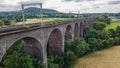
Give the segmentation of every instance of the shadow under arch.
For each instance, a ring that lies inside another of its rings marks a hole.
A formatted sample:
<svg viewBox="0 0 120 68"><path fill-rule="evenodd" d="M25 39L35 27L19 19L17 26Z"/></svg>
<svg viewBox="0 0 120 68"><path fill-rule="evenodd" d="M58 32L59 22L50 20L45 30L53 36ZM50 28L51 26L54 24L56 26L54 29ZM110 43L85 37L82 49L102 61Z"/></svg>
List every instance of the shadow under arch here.
<svg viewBox="0 0 120 68"><path fill-rule="evenodd" d="M74 38L78 38L79 36L79 30L78 23L76 23L74 29Z"/></svg>
<svg viewBox="0 0 120 68"><path fill-rule="evenodd" d="M14 42L13 43L7 50L2 59L3 62L7 55L9 55L13 53L13 52L18 50L19 49L23 49L19 51L22 52L27 55L29 55L37 59L38 60L44 61L43 60L43 52L42 47L40 43L37 39L30 37L26 37L24 38L23 38L19 40L17 40ZM19 46L19 47L18 48L18 46Z"/></svg>
<svg viewBox="0 0 120 68"><path fill-rule="evenodd" d="M54 29L50 34L48 39L47 46L47 54L48 56L53 55L53 56L61 53L62 51L63 45L62 36L62 32L58 29Z"/></svg>
<svg viewBox="0 0 120 68"><path fill-rule="evenodd" d="M68 25L65 32L65 40L73 39L72 38L72 29L71 25Z"/></svg>
<svg viewBox="0 0 120 68"><path fill-rule="evenodd" d="M82 37L83 31L83 30L84 26L83 28L84 24L83 26L84 22L82 20L80 23L80 37Z"/></svg>

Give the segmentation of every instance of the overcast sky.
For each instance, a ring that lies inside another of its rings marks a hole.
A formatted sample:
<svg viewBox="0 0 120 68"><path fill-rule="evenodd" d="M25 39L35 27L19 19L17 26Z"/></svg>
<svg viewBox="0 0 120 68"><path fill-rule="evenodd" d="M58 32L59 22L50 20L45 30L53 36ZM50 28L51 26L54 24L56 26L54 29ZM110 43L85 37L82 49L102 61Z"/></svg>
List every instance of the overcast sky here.
<svg viewBox="0 0 120 68"><path fill-rule="evenodd" d="M43 7L46 8L53 9L63 12L70 12L68 11L77 12L79 9L81 13L92 13L90 12L95 13L110 12L116 12L114 13L120 12L120 0L43 0ZM27 1L31 2L35 1L37 2L42 0L0 0L0 11L11 11L16 10L16 11L21 9L20 6L20 2L29 2Z"/></svg>

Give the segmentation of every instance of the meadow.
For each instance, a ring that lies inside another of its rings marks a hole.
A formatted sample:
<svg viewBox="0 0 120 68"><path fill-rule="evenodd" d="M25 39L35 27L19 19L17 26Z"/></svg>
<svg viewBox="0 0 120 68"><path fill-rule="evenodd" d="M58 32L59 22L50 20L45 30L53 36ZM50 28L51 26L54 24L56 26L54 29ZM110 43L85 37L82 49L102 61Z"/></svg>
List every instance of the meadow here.
<svg viewBox="0 0 120 68"><path fill-rule="evenodd" d="M120 68L120 46L114 46L114 47L107 49L106 49L92 53L92 54L84 56L78 60L75 64L73 68Z"/></svg>
<svg viewBox="0 0 120 68"><path fill-rule="evenodd" d="M110 25L108 25L105 29L105 30L112 29L116 29L117 26L120 26L120 20L112 20Z"/></svg>

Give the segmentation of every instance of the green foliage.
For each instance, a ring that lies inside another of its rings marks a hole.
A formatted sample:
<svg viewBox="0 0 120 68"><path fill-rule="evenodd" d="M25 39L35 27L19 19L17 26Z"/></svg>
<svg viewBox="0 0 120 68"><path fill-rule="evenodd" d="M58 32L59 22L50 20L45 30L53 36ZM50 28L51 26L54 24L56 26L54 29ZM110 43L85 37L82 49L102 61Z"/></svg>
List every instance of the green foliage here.
<svg viewBox="0 0 120 68"><path fill-rule="evenodd" d="M117 26L116 30L117 36L120 36L120 26Z"/></svg>
<svg viewBox="0 0 120 68"><path fill-rule="evenodd" d="M73 44L75 48L74 50L74 48L70 49L74 52L75 52L75 53L78 57L82 56L87 53L88 49L89 51L89 46L88 45L84 39L76 38L75 40L74 38Z"/></svg>
<svg viewBox="0 0 120 68"><path fill-rule="evenodd" d="M11 55L7 56L7 60L6 58L3 63L5 66L5 68L33 68L32 63L32 58L31 60L30 56L24 56L26 55L22 56L17 56L19 55L15 52Z"/></svg>
<svg viewBox="0 0 120 68"><path fill-rule="evenodd" d="M53 64L55 63L48 62L48 68L59 68L58 64Z"/></svg>
<svg viewBox="0 0 120 68"><path fill-rule="evenodd" d="M107 25L103 22L102 22L96 21L98 22L94 22L92 26L94 29L99 30L103 30L106 26Z"/></svg>
<svg viewBox="0 0 120 68"><path fill-rule="evenodd" d="M84 35L85 40L88 40L90 38L97 38L98 37L98 33L96 29L90 28L85 28Z"/></svg>
<svg viewBox="0 0 120 68"><path fill-rule="evenodd" d="M4 22L4 25L11 25L12 24L11 20L7 20L3 19L2 21Z"/></svg>
<svg viewBox="0 0 120 68"><path fill-rule="evenodd" d="M3 26L4 25L3 21L0 20L0 26Z"/></svg>
<svg viewBox="0 0 120 68"><path fill-rule="evenodd" d="M74 52L70 51L69 50L66 54L64 64L65 62L64 68L72 68L72 66L75 62L77 58Z"/></svg>
<svg viewBox="0 0 120 68"><path fill-rule="evenodd" d="M32 60L32 64L34 68L45 68L45 64L33 57L31 57Z"/></svg>
<svg viewBox="0 0 120 68"><path fill-rule="evenodd" d="M114 45L119 45L120 43L120 38L119 37L115 37L114 40Z"/></svg>
<svg viewBox="0 0 120 68"><path fill-rule="evenodd" d="M115 30L113 29L109 29L108 31L110 32L111 36L111 37L115 37L117 34Z"/></svg>
<svg viewBox="0 0 120 68"><path fill-rule="evenodd" d="M110 47L114 45L114 39L113 38L109 38L108 40L109 44Z"/></svg>
<svg viewBox="0 0 120 68"><path fill-rule="evenodd" d="M54 56L49 56L48 59L48 68L59 68L59 65L57 64L58 62L56 64L57 58L56 60ZM58 55L58 57L59 57L59 56Z"/></svg>
<svg viewBox="0 0 120 68"><path fill-rule="evenodd" d="M111 24L111 19L106 16L100 16L99 19L99 21L104 22L107 24Z"/></svg>
<svg viewBox="0 0 120 68"><path fill-rule="evenodd" d="M59 68L64 68L64 66L65 62L64 64L65 58L65 53L61 53L61 54L55 56L54 59L53 63L59 64Z"/></svg>
<svg viewBox="0 0 120 68"><path fill-rule="evenodd" d="M72 51L79 57L85 54L85 52L86 54L89 49L88 45L85 41L84 39L77 38L73 40L69 40L65 42L65 46L66 50L65 48L66 52L71 51Z"/></svg>
<svg viewBox="0 0 120 68"><path fill-rule="evenodd" d="M118 21L114 20L116 21L112 20L110 25L106 25L108 26L104 29L107 30L112 29L116 30L117 26L120 26L120 20L116 20Z"/></svg>
<svg viewBox="0 0 120 68"><path fill-rule="evenodd" d="M30 55L25 55L23 49L23 43L22 45L21 41L17 41L19 42L16 42L13 46L8 49L2 61L1 66L7 68L45 68L45 65L41 62L33 57L29 56Z"/></svg>
<svg viewBox="0 0 120 68"><path fill-rule="evenodd" d="M105 39L109 39L111 37L111 33L108 31L98 31L99 35L98 34L98 38L104 40Z"/></svg>
<svg viewBox="0 0 120 68"><path fill-rule="evenodd" d="M65 52L70 51L71 51L72 47L71 49L73 42L73 40L68 40L66 41L65 42ZM74 48L73 47L73 49L74 49Z"/></svg>
<svg viewBox="0 0 120 68"><path fill-rule="evenodd" d="M97 50L98 50L99 46L99 45L96 38L89 38L88 41L89 47L91 52L93 52Z"/></svg>

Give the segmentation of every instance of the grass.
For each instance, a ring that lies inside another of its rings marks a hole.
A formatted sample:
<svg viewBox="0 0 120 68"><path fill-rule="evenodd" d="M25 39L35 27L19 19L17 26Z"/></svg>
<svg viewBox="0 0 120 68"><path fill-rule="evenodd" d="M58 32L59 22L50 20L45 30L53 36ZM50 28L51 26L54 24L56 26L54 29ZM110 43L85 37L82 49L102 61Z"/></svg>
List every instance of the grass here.
<svg viewBox="0 0 120 68"><path fill-rule="evenodd" d="M115 20L117 21L113 20L111 21L111 25L109 25L104 29L107 30L112 29L116 29L117 26L120 26L120 20Z"/></svg>
<svg viewBox="0 0 120 68"><path fill-rule="evenodd" d="M120 46L114 46L114 47L107 49L95 52L89 55L87 55L79 59L75 64L73 68L120 68Z"/></svg>

